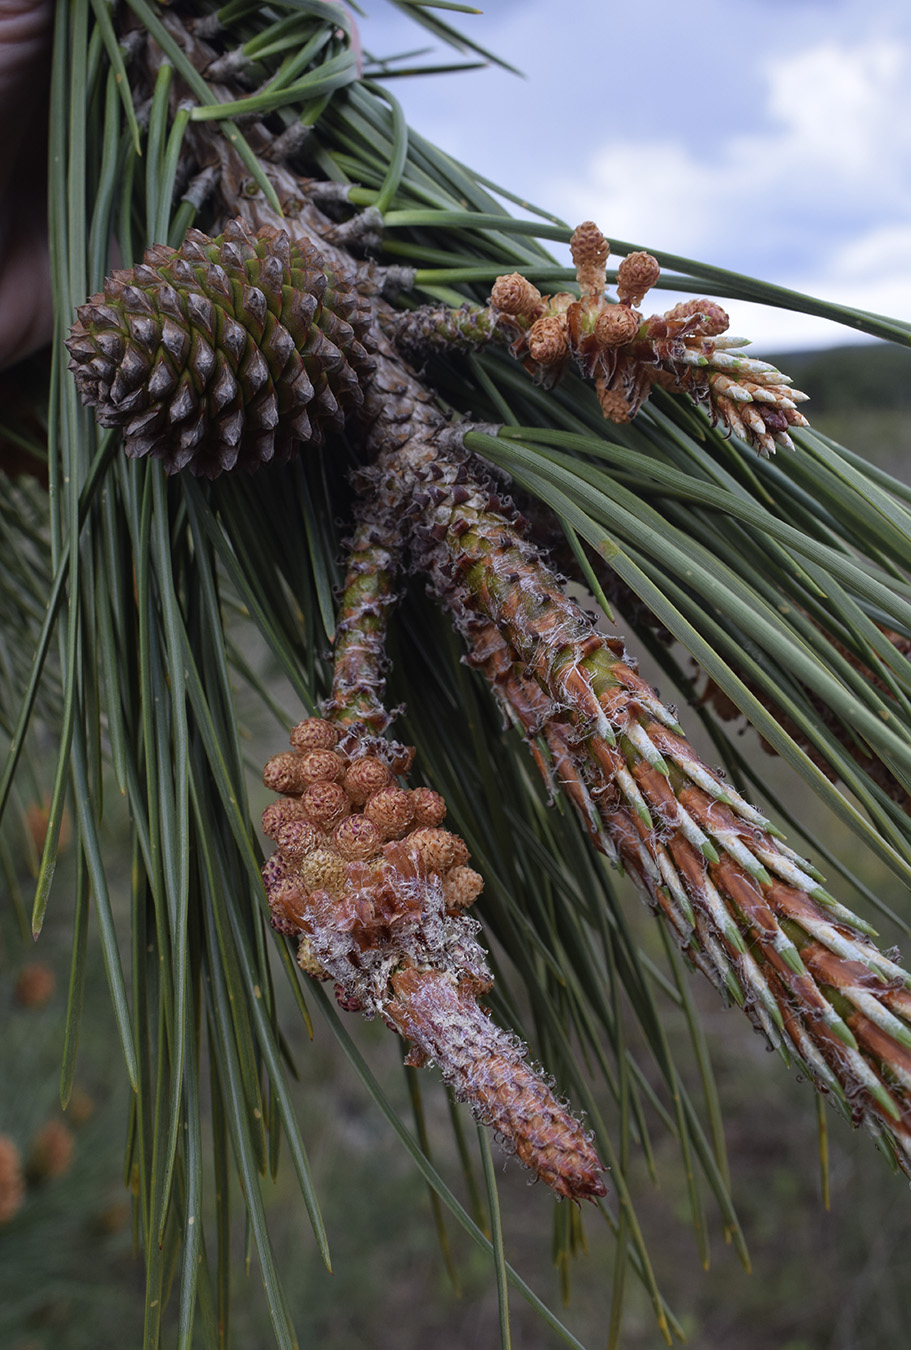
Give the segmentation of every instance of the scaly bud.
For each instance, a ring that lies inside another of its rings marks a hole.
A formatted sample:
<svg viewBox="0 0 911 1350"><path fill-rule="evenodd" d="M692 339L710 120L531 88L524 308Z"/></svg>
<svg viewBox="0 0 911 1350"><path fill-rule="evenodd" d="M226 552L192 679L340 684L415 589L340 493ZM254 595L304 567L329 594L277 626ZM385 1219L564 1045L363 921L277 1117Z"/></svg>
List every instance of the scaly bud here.
<svg viewBox="0 0 911 1350"><path fill-rule="evenodd" d="M597 295L603 294L606 280L606 263L610 253L610 245L594 221L585 221L574 230L570 243L571 254L577 273L578 282L583 295L590 293Z"/></svg>
<svg viewBox="0 0 911 1350"><path fill-rule="evenodd" d="M665 318L671 321L699 316L700 320L698 330L700 334L713 337L721 335L727 331L730 321L728 314L717 302L705 299L695 299L679 303L666 313Z"/></svg>
<svg viewBox="0 0 911 1350"><path fill-rule="evenodd" d="M513 317L532 319L536 317L542 305L542 296L536 287L520 274L516 272L496 277L489 302L493 308Z"/></svg>
<svg viewBox="0 0 911 1350"><path fill-rule="evenodd" d="M605 347L615 347L631 342L639 331L640 317L628 306L619 304L606 308L598 317L594 326L594 334L599 344Z"/></svg>
<svg viewBox="0 0 911 1350"><path fill-rule="evenodd" d="M655 285L660 274L659 264L653 256L642 250L628 254L619 265L617 276L617 292L620 303L636 308L640 305L647 291Z"/></svg>
<svg viewBox="0 0 911 1350"><path fill-rule="evenodd" d="M335 746L339 738L337 729L329 722L324 719L314 717L305 720L298 724L292 731L290 735L290 742L293 747L301 751L317 749L329 749Z"/></svg>
<svg viewBox="0 0 911 1350"><path fill-rule="evenodd" d="M559 364L566 358L568 347L566 321L562 315L546 315L536 320L528 331L528 351L533 361L541 365L552 366Z"/></svg>

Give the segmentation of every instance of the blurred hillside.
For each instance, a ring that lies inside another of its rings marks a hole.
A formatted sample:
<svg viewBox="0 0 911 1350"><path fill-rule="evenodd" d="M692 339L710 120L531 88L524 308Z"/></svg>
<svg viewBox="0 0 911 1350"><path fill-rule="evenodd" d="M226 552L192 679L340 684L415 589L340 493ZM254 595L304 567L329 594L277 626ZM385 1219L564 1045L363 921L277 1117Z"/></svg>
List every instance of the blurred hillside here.
<svg viewBox="0 0 911 1350"><path fill-rule="evenodd" d="M815 428L843 443L902 480L911 482L911 349L881 342L868 342L833 348L801 352L761 354L792 378L794 386L809 394L810 402L804 409Z"/></svg>
<svg viewBox="0 0 911 1350"><path fill-rule="evenodd" d="M792 375L795 383L811 396L814 412L830 415L859 410L875 409L911 412L911 349L891 344L866 342L842 347L771 355L767 358Z"/></svg>

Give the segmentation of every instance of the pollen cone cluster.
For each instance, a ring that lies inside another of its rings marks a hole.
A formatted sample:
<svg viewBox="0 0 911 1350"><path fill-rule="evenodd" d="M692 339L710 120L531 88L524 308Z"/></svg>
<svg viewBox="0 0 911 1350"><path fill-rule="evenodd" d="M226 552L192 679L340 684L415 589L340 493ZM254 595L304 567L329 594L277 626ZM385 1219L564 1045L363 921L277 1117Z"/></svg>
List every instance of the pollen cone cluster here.
<svg viewBox="0 0 911 1350"><path fill-rule="evenodd" d="M401 789L395 778L409 769L412 752L368 733L361 723L342 725L312 717L293 729L290 750L274 756L265 767L264 783L282 796L265 810L262 828L277 846L262 873L275 928L298 941L298 965L313 978L332 981L341 1007L379 1017L411 1043L408 1063L417 1066L435 1060L448 1084L530 1169L560 1196L594 1198L605 1193L599 1160L586 1134L529 1064L518 1040L495 1025L477 1001L494 983L476 935L480 926L465 913L482 889L482 877L467 865L469 853L461 838L442 827L447 805L432 789Z"/></svg>
<svg viewBox="0 0 911 1350"><path fill-rule="evenodd" d="M604 296L609 245L594 222L583 222L572 235L571 248L580 290L578 299L568 292L546 297L517 272L496 279L491 295L491 307L501 330L512 335L512 351L541 385L553 386L572 358L584 376L593 379L604 417L617 423L631 421L656 385L675 393L689 393L707 408L711 420L767 456L779 445L791 446L788 427L808 425L796 406L807 396L790 388L790 379L768 363L752 359L730 350L747 345L747 339L725 336L730 320L719 304L702 298L685 302L664 313L644 318L638 307L661 273L657 260L646 252L633 252L623 259L617 271L617 303Z"/></svg>
<svg viewBox="0 0 911 1350"><path fill-rule="evenodd" d="M137 267L112 273L101 291L80 308L67 345L79 394L104 427L122 427L127 454L161 458L169 472L183 469L212 478L227 469L290 459L298 442L319 446L363 400L362 383L374 364L368 353L369 308L350 283L329 270L317 248L269 226L255 235L238 219L215 239L191 229L179 250L155 244Z"/></svg>

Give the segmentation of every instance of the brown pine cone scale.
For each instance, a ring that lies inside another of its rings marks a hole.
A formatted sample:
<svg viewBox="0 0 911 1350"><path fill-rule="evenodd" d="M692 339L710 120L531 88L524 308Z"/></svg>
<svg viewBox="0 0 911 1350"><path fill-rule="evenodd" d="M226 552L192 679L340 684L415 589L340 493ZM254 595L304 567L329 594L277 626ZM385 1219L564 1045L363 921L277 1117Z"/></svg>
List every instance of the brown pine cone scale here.
<svg viewBox="0 0 911 1350"><path fill-rule="evenodd" d="M252 469L267 461L287 462L300 442L317 446L363 403L363 382L371 373L369 305L346 279L331 273L316 247L270 227L253 235L241 220L233 220L216 239L191 229L179 250L155 244L137 267L112 273L102 290L81 307L67 343L78 392L103 427L122 427L127 454L160 458L169 472L185 468L211 478L237 465Z"/></svg>

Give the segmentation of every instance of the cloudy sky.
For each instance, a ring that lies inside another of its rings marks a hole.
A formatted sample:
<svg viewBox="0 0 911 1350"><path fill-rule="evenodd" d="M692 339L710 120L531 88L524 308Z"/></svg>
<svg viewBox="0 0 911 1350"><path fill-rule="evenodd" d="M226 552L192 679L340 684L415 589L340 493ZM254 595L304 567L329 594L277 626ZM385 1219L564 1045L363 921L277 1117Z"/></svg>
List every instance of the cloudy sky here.
<svg viewBox="0 0 911 1350"><path fill-rule="evenodd" d="M392 82L412 126L456 157L571 222L593 217L610 236L708 261L822 297L904 318L911 317L911 6L904 0L664 0L620 4L601 0L477 0L482 16L439 13L484 46L507 57L524 72L524 80L493 67L472 73ZM827 322L731 302L732 328L753 336L757 349L778 350L852 341L850 331ZM361 23L363 46L376 56L413 49L422 43L420 31L384 0L360 0L369 15Z"/></svg>

